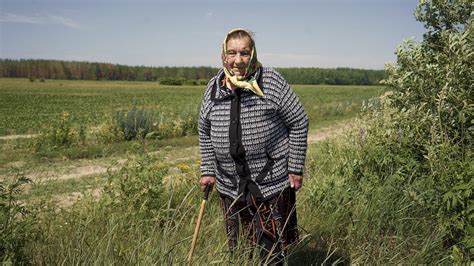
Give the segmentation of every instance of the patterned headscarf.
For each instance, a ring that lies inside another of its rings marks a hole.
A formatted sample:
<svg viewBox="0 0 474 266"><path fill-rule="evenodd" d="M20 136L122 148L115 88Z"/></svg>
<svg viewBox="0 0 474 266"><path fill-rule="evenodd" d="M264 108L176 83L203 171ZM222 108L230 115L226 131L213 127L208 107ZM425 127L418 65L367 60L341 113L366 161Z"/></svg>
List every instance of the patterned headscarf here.
<svg viewBox="0 0 474 266"><path fill-rule="evenodd" d="M223 63L223 69L227 80L237 87L247 89L253 92L259 96L263 96L263 93L259 87L258 83L252 75L255 73L258 68L262 66L260 62L257 59L257 54L256 50L255 43L253 45L250 59L243 76L236 76L231 67L226 60L227 42L231 34L237 31L243 31L247 33L250 39L251 35L246 29L236 28L238 29L231 30L226 36L223 43L221 56Z"/></svg>

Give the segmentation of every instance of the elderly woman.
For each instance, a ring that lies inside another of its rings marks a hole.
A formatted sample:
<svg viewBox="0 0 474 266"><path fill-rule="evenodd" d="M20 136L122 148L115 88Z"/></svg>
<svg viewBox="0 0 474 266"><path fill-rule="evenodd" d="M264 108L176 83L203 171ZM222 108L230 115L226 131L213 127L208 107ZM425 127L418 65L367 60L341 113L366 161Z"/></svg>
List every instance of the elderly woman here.
<svg viewBox="0 0 474 266"><path fill-rule="evenodd" d="M308 119L300 102L283 77L273 69L262 66L258 60L254 41L250 32L243 29L235 29L228 33L224 40L222 54L223 68L209 82L202 101L199 123L199 136L202 161L201 167L202 175L200 181L202 188L215 185L220 195L224 213L226 233L230 250L235 250L240 228L252 245L258 244L261 249L261 260L268 262L281 262L285 258L287 245L298 240L298 236L295 203L295 192L301 187L307 144Z"/></svg>

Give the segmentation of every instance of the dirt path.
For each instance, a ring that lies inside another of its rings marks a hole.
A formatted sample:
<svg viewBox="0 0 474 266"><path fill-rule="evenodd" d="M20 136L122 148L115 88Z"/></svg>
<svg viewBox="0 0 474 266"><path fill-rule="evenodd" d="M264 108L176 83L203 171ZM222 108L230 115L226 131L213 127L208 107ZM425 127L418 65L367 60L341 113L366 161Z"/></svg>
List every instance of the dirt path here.
<svg viewBox="0 0 474 266"><path fill-rule="evenodd" d="M310 131L308 134L308 143L310 144L318 142L330 137L333 137L339 135L343 133L345 129L345 127L339 126L341 127L337 127L323 128L319 130L314 131Z"/></svg>
<svg viewBox="0 0 474 266"><path fill-rule="evenodd" d="M25 175L34 181L48 181L77 179L81 178L99 176L104 174L108 171L118 171L128 160L124 158L109 158L98 160L80 160L72 161L67 164L63 162L56 163L42 167L42 169L34 169ZM170 165L175 165L183 162L199 160L199 147L195 146L182 149L163 149L156 151L150 152L150 155L162 156L162 161ZM333 126L308 132L308 143L312 144L337 135L343 134L346 130L355 126L355 122L351 121L344 121ZM81 192L72 192L70 193L54 195L54 201L61 207L69 207L85 195ZM84 193L92 193L94 198L100 198L101 190L96 188ZM170 172L181 172L175 167L171 167ZM33 138L34 135L27 135ZM18 136L27 136L25 135L15 135Z"/></svg>
<svg viewBox="0 0 474 266"><path fill-rule="evenodd" d="M33 180L45 179L59 180L63 180L101 175L106 173L108 169L115 172L117 170L126 163L127 159L121 158L123 159L115 159L116 165L109 169L112 160L97 162L98 161L85 160L76 164L68 166L64 168L51 166L52 170L40 172L33 172L26 175ZM354 125L351 123L340 123L335 126L324 128L314 131L310 131L308 135L308 143L313 143L324 140L324 139L342 134L347 129ZM151 152L152 155L156 155L160 153L164 154L163 160L169 164L175 164L181 162L192 160L199 160L198 147L190 147L185 149L184 154L166 154L169 153L173 153L173 151L159 151Z"/></svg>
<svg viewBox="0 0 474 266"><path fill-rule="evenodd" d="M36 182L39 181L52 181L74 179L82 178L92 176L97 176L105 174L108 171L117 171L127 162L127 158L110 158L103 160L77 160L65 165L65 162L53 163L42 167L42 169L33 169L25 173L25 176ZM171 165L192 160L198 160L198 146L194 147L189 147L179 151L171 151L163 150L150 152L149 154L158 156L163 155L163 161ZM18 164L23 166L25 162L16 162L8 164L10 165ZM2 177L0 174L0 180Z"/></svg>
<svg viewBox="0 0 474 266"><path fill-rule="evenodd" d="M38 136L38 134L25 134L21 135L14 135L0 136L0 140L8 140L21 139L30 138L34 138Z"/></svg>
<svg viewBox="0 0 474 266"><path fill-rule="evenodd" d="M94 176L104 174L109 170L114 171L118 170L127 160L125 159L118 159L113 167L108 167L111 165L112 161L103 162L85 161L72 165L66 167L62 167L58 165L51 165L49 168L53 170L43 171L36 171L26 174L26 178L27 177L34 181L43 180L63 180L79 178L90 176Z"/></svg>

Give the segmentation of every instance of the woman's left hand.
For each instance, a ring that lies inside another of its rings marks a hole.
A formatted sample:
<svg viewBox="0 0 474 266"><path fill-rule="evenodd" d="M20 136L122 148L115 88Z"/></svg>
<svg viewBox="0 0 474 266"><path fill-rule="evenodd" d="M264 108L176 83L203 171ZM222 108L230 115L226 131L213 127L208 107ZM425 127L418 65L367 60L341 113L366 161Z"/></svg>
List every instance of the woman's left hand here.
<svg viewBox="0 0 474 266"><path fill-rule="evenodd" d="M303 176L294 174L289 174L288 176L290 184L291 187L295 189L295 191L297 191L301 188L303 181Z"/></svg>

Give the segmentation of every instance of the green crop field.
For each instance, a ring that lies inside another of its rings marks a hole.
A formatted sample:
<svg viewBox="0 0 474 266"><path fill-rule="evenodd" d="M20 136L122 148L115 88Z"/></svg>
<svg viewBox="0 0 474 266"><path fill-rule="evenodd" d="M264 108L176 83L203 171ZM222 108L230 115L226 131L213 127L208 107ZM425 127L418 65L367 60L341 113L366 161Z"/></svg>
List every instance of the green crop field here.
<svg viewBox="0 0 474 266"><path fill-rule="evenodd" d="M5 205L6 220L18 218L21 208L15 204L19 201L30 214L7 234L1 235L9 243L21 243L22 247L8 247L9 254L18 253L22 260L43 264L74 263L95 264L184 264L194 226L196 205L201 196L196 185L199 178L199 152L195 126L204 86L164 86L150 82L77 81L53 80L31 82L26 79L0 79L0 134L4 137L0 142L0 179L5 189L2 193L16 199ZM356 117L364 101L375 98L384 92L383 86L326 86L292 85L309 115L311 131ZM201 235L209 241L199 241L195 258L195 264L258 263L258 255L249 263L244 256L228 257L221 219L217 192L211 195ZM317 235L303 230L313 230L311 206L305 203L311 195L302 192L299 200L300 224L302 230L302 241L292 249L295 260L304 263L345 260L344 254L333 254L336 250L319 239ZM153 120L151 132L158 132L159 137L136 138L129 141L115 137L114 118L118 111L129 113L134 105L139 109L144 108ZM5 138L11 134L38 134L33 138ZM306 182L307 187L323 178L317 174L308 173L315 178ZM309 147L308 161L315 159L314 146ZM317 249L310 249L311 255L305 255L307 247L317 245ZM32 180L33 184L24 184L24 175ZM25 234L36 236L31 239L22 239ZM23 231L12 231L21 227Z"/></svg>
<svg viewBox="0 0 474 266"><path fill-rule="evenodd" d="M151 82L95 81L47 80L45 82L31 82L27 79L0 79L0 135L37 133L44 127L59 119L64 112L70 113L72 123L80 124L88 128L98 126L117 111L128 111L134 104L139 108L143 107L156 115L154 119L165 120L174 120L186 117L197 117L204 86L164 86ZM333 86L293 85L294 90L299 96L309 116L311 128L316 128L329 125L335 121L352 117L359 112L362 102L381 94L383 87L379 86Z"/></svg>

